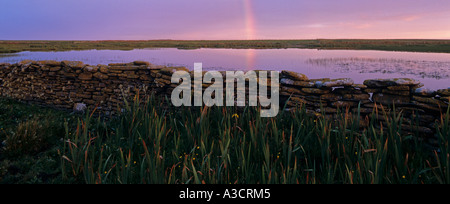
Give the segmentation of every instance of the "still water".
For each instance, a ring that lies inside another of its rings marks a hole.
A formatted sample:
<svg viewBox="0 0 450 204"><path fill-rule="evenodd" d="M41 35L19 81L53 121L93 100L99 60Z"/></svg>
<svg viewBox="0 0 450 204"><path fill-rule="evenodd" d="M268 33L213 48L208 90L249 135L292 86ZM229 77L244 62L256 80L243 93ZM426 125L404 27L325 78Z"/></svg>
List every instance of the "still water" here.
<svg viewBox="0 0 450 204"><path fill-rule="evenodd" d="M92 65L134 61L139 60L147 61L159 65L182 66L192 69L195 62L202 62L204 70L283 70L288 70L306 74L310 79L319 78L351 78L357 83L362 83L365 79L384 78L396 78L403 77L416 79L422 82L426 88L437 89L450 87L450 54L436 53L424 53L377 51L294 49L206 49L184 50L173 48L164 48L160 49L138 49L129 51L111 50L96 50L49 52L22 52L14 54L0 54L0 62L15 63L25 59L38 60L54 60L59 61L63 60L80 61Z"/></svg>

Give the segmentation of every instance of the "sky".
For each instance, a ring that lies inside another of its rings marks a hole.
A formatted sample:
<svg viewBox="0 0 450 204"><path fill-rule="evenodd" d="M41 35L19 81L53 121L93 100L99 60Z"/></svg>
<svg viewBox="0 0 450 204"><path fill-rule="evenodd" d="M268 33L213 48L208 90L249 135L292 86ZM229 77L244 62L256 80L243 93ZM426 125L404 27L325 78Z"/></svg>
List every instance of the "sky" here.
<svg viewBox="0 0 450 204"><path fill-rule="evenodd" d="M335 39L339 38L380 39L450 39L450 0L444 0L0 0L0 40L146 40L163 39L186 40L269 39L311 39L324 38Z"/></svg>

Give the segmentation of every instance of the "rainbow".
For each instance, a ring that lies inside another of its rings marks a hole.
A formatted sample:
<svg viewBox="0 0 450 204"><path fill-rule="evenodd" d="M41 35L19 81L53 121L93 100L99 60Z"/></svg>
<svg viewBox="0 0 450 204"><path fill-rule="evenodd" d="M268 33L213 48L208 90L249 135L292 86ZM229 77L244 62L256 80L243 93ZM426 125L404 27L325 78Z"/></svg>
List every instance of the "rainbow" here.
<svg viewBox="0 0 450 204"><path fill-rule="evenodd" d="M255 31L256 33L255 24L255 20L253 11L252 0L243 0L245 16L245 21L246 35L246 39L249 40L254 40L255 38Z"/></svg>

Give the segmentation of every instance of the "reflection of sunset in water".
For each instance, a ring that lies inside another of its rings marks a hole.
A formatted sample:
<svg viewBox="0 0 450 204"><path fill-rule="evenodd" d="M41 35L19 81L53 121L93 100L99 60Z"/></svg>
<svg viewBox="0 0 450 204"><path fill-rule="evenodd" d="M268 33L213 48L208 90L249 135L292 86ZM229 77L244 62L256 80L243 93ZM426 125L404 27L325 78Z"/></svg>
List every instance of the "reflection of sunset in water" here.
<svg viewBox="0 0 450 204"><path fill-rule="evenodd" d="M246 68L247 72L248 70L252 70L256 69L256 53L254 49L247 49L246 52Z"/></svg>

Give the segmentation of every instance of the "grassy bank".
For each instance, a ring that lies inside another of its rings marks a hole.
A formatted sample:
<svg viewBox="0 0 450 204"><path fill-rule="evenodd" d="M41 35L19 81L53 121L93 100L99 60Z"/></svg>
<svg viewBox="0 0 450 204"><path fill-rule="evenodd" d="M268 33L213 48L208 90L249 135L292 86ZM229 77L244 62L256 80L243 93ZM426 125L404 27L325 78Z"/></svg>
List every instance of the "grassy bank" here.
<svg viewBox="0 0 450 204"><path fill-rule="evenodd" d="M245 48L260 49L298 48L323 49L341 49L364 50L406 51L417 52L429 52L450 53L450 40L365 40L361 39L343 40L336 39L336 40L319 39L317 40L230 40L192 41L170 40L131 41L0 41L0 53L14 53L24 51L55 51L86 50L94 49L103 50L127 50L147 48L173 48L186 49L209 48L232 48L241 49Z"/></svg>
<svg viewBox="0 0 450 204"><path fill-rule="evenodd" d="M294 112L283 112L275 118L260 118L258 108L247 108L238 110L232 107L194 108L161 108L159 100L136 100L129 103L121 116L108 122L88 115L76 116L61 112L20 104L7 100L1 100L1 123L7 131L0 138L29 138L44 131L46 145L33 151L25 151L20 145L26 140L7 142L1 153L0 170L0 183L16 183L20 182L43 183L203 183L211 184L220 183L305 183L309 184L328 183L450 183L448 138L450 138L449 111L436 126L440 144L439 152L427 148L416 136L403 133L401 129L403 115L378 110L384 117L385 125L381 129L379 120L375 117L367 118L369 126L365 128L360 127L359 117L344 113L339 114L337 119L315 118L301 109ZM24 132L20 129L28 123L37 123L37 127L47 127L31 132ZM34 147L35 139L29 146ZM146 105L138 106L143 101Z"/></svg>
<svg viewBox="0 0 450 204"><path fill-rule="evenodd" d="M57 179L61 173L59 169L60 165L59 157L57 151L61 137L65 133L64 122L75 123L77 117L65 112L37 106L25 104L12 100L0 98L0 183L46 183L63 182Z"/></svg>

